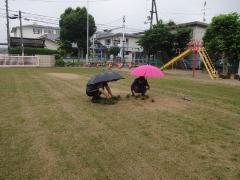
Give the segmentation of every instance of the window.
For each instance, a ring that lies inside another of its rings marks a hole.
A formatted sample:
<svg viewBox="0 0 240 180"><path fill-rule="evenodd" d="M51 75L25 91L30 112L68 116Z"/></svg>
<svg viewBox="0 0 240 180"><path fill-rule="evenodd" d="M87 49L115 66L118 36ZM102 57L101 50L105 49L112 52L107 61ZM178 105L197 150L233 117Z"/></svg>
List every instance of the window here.
<svg viewBox="0 0 240 180"><path fill-rule="evenodd" d="M42 29L38 28L33 28L33 34L42 34Z"/></svg>
<svg viewBox="0 0 240 180"><path fill-rule="evenodd" d="M111 39L106 39L105 41L105 45L110 45L111 43Z"/></svg>
<svg viewBox="0 0 240 180"><path fill-rule="evenodd" d="M53 34L53 30L48 30L48 34Z"/></svg>
<svg viewBox="0 0 240 180"><path fill-rule="evenodd" d="M53 34L53 30L49 29L44 29L44 34Z"/></svg>
<svg viewBox="0 0 240 180"><path fill-rule="evenodd" d="M116 46L120 44L120 38L118 38L114 40L114 46Z"/></svg>

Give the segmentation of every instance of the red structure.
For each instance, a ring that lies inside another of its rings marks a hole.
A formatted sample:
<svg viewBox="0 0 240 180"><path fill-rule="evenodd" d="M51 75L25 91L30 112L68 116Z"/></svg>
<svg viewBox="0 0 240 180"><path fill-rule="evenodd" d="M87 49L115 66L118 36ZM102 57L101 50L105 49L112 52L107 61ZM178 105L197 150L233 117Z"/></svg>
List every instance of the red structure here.
<svg viewBox="0 0 240 180"><path fill-rule="evenodd" d="M198 50L203 47L203 42L201 41L194 40L192 41L189 43L188 42L188 47L192 49L194 53L194 59L192 65L192 69L193 73L192 76L195 77L195 72L196 68L197 58Z"/></svg>

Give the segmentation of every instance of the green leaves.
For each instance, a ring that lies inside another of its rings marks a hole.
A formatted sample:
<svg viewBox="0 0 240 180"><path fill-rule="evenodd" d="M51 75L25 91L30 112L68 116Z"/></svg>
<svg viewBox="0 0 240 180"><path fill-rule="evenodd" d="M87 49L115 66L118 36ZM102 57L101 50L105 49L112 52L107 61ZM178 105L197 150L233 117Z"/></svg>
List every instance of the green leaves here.
<svg viewBox="0 0 240 180"><path fill-rule="evenodd" d="M109 55L114 54L112 55L117 56L120 51L120 48L116 46L117 47L111 47L109 50Z"/></svg>
<svg viewBox="0 0 240 180"><path fill-rule="evenodd" d="M87 10L84 6L83 8L77 7L76 9L68 8L65 11L61 16L60 23L60 37L62 41L67 41L71 43L77 43L79 49L81 49L86 50L87 36L86 38L87 32ZM93 35L95 33L96 29L95 21L92 15L89 14L89 37Z"/></svg>
<svg viewBox="0 0 240 180"><path fill-rule="evenodd" d="M170 22L166 24L158 24L153 26L153 28L145 32L144 36L140 38L141 39L137 42L144 48L144 50L150 53L151 54L155 54L159 52L166 54L171 57L175 52L176 47L177 48L183 49L188 45L186 44L190 41L190 37L191 29L185 28L180 28L176 27L174 22Z"/></svg>
<svg viewBox="0 0 240 180"><path fill-rule="evenodd" d="M212 19L212 22L207 29L206 33L204 37L205 46L210 53L211 54L216 54L223 55L223 52L229 60L232 61L237 58L237 57L240 52L240 18L239 14L235 13L229 13L231 14L221 15L217 16Z"/></svg>
<svg viewBox="0 0 240 180"><path fill-rule="evenodd" d="M50 55L57 54L57 52L58 51L45 48L37 48L25 47L24 49L24 53L27 55L36 55L34 54L43 55ZM11 48L10 51L11 54L21 54L21 48L17 47L15 48Z"/></svg>

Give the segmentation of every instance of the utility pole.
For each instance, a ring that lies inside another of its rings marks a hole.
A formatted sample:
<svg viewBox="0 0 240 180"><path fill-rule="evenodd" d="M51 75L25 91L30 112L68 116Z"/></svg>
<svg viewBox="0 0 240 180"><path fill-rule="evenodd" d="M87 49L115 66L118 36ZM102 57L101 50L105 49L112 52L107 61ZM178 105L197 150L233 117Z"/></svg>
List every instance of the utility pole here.
<svg viewBox="0 0 240 180"><path fill-rule="evenodd" d="M150 22L150 28L152 28L153 22L153 18L154 14L155 14L157 25L159 23L158 16L157 8L156 3L156 1L154 0L152 0L152 7L150 12L151 14L150 19L151 17Z"/></svg>
<svg viewBox="0 0 240 180"><path fill-rule="evenodd" d="M122 54L123 66L125 63L125 55L124 57L125 53L124 51L125 51L124 45L125 46L124 42L125 44L125 16L123 16L123 37L122 44L123 42L122 49Z"/></svg>
<svg viewBox="0 0 240 180"><path fill-rule="evenodd" d="M208 2L204 1L203 14L203 22L206 22L206 13L207 7L207 3Z"/></svg>
<svg viewBox="0 0 240 180"><path fill-rule="evenodd" d="M86 60L86 64L88 64L88 60L89 46L89 11L88 13L89 9L89 1L87 0L87 47Z"/></svg>
<svg viewBox="0 0 240 180"><path fill-rule="evenodd" d="M9 23L9 14L8 10L9 12L8 7L8 0L5 1L6 7L6 12L7 26L7 37L8 51L9 53L10 47L10 36Z"/></svg>
<svg viewBox="0 0 240 180"><path fill-rule="evenodd" d="M92 53L92 59L94 62L95 52L95 33L93 36L93 40Z"/></svg>
<svg viewBox="0 0 240 180"><path fill-rule="evenodd" d="M24 47L23 36L22 23L22 18L21 11L19 11L19 15L20 27L21 41L21 46L22 56L24 56Z"/></svg>

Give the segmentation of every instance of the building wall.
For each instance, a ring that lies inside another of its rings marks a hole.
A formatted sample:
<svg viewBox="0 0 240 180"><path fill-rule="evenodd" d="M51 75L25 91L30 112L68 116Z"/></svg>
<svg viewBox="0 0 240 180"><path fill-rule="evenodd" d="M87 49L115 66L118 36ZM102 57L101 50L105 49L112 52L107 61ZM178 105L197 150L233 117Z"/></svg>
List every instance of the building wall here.
<svg viewBox="0 0 240 180"><path fill-rule="evenodd" d="M48 33L43 30L48 30L51 28L38 28L36 29L41 29L41 33L39 34L34 34L33 32L33 28L35 27L23 27L23 37L26 38L38 38L43 35L48 34ZM21 36L20 32L20 28L17 28L14 34L14 37L19 37ZM57 29L51 29L53 30L53 34L57 34L57 32L58 34Z"/></svg>
<svg viewBox="0 0 240 180"><path fill-rule="evenodd" d="M137 38L129 38L129 44L128 42L130 50L132 47L132 50L140 52L142 52L142 49L140 45L138 45L137 41L140 39Z"/></svg>
<svg viewBox="0 0 240 180"><path fill-rule="evenodd" d="M201 41L202 40L204 35L205 35L206 31L206 28L200 27L201 26L196 26L194 27L193 28L192 38L193 40L197 40Z"/></svg>
<svg viewBox="0 0 240 180"><path fill-rule="evenodd" d="M123 37L121 36L113 36L115 37L110 37L99 39L99 42L102 44L107 47L111 47L117 45L115 40L120 40L120 44L119 42L118 46L121 47L123 46ZM124 45L126 51L130 51L138 49L138 51L142 51L141 47L137 44L138 38L130 37L125 37L125 40L128 39L128 44L126 41ZM110 39L110 44L108 45L106 45L106 40L109 39ZM115 45L114 43L115 41Z"/></svg>
<svg viewBox="0 0 240 180"><path fill-rule="evenodd" d="M206 27L204 27L193 25L195 26L186 26L191 29L192 29L192 33L191 36L192 40L197 40L201 41L202 40L204 35L205 35L206 31ZM176 33L176 30L174 29L170 31L173 33Z"/></svg>
<svg viewBox="0 0 240 180"><path fill-rule="evenodd" d="M45 47L52 50L57 50L59 46L57 43L49 40L45 39Z"/></svg>

